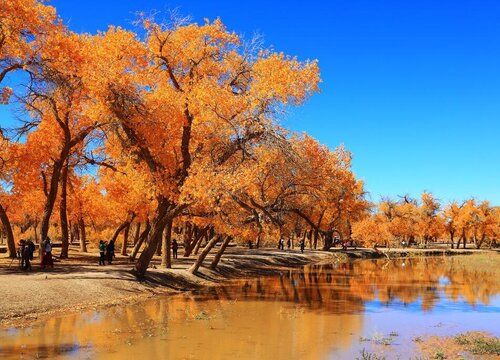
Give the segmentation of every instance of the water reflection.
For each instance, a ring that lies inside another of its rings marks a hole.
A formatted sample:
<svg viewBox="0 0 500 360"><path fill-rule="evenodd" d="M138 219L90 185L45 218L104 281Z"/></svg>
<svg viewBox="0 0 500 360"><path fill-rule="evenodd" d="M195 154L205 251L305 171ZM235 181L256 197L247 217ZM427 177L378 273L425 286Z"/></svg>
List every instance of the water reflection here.
<svg viewBox="0 0 500 360"><path fill-rule="evenodd" d="M498 303L489 304L500 291L496 268L483 268L472 260L460 258L417 258L391 261L360 261L343 264L321 264L283 272L280 276L234 281L226 285L190 294L162 298L131 306L113 307L106 311L93 311L53 318L27 329L0 332L0 358L115 358L154 357L174 359L186 358L284 358L319 359L328 357L339 358L355 358L359 351L359 336L379 326L381 322L391 322L394 327L409 322L411 312L426 315L418 317L422 325L442 304L455 303L453 307L447 306L443 311L454 311L453 320L470 319L471 313L477 320L477 310L488 308L495 309L498 319ZM392 311L377 318L371 312L375 307Z"/></svg>
<svg viewBox="0 0 500 360"><path fill-rule="evenodd" d="M217 300L243 300L291 302L304 305L311 309L319 309L335 313L355 313L364 312L364 303L376 300L386 306L396 303L406 305L419 302L423 311L430 311L441 300L458 301L462 299L471 306L479 304L489 305L491 297L500 292L498 280L494 271L490 269L467 268L462 260L457 258L410 258L412 259L360 261L338 264L321 264L308 266L302 269L294 269L283 273L279 276L237 281L227 285L200 292L197 296L198 300L208 299Z"/></svg>

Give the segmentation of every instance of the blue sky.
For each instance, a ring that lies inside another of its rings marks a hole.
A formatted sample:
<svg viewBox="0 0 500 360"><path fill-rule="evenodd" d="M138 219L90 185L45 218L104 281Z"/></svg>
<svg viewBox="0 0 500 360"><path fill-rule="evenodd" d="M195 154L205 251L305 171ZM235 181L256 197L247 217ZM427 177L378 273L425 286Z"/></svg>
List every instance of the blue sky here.
<svg viewBox="0 0 500 360"><path fill-rule="evenodd" d="M444 201L475 196L480 199L490 199L494 205L500 205L500 22L500 0L444 1L427 0L411 1L312 0L300 2L246 1L123 0L79 1L51 0L71 30L91 32L106 29L108 24L130 27L136 11L179 8L182 14L191 16L196 22L220 17L228 28L249 37L256 31L263 35L268 46L303 59L318 59L322 74L321 93L314 96L305 106L293 110L283 124L295 131L306 131L332 148L343 142L354 154L353 167L358 177L364 179L372 200L378 200L380 195L395 195L407 193L415 197L427 189ZM5 109L0 109L0 115L5 119Z"/></svg>

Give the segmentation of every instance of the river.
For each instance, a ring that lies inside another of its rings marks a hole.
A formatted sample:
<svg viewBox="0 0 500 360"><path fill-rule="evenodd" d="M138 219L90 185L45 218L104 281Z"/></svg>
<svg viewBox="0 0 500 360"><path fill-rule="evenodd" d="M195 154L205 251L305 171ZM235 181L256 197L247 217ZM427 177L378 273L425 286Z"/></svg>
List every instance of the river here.
<svg viewBox="0 0 500 360"><path fill-rule="evenodd" d="M408 359L418 355L418 339L427 335L451 335L470 330L484 330L500 336L500 284L497 259L485 261L481 257L471 256L407 258L391 260L364 260L345 263L319 264L283 271L280 275L228 281L225 285L184 294L159 297L142 303L53 317L23 329L12 328L0 330L0 358L5 359L71 358L85 359L357 359L364 350L383 355L388 359Z"/></svg>

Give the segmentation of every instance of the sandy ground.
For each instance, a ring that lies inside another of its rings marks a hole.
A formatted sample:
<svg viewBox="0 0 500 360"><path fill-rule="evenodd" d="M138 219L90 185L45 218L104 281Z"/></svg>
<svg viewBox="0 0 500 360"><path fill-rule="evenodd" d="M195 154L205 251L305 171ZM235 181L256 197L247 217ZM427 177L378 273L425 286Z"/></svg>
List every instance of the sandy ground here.
<svg viewBox="0 0 500 360"><path fill-rule="evenodd" d="M195 257L185 258L181 256L173 261L173 269L163 269L159 267L160 258L156 257L153 261L146 278L140 281L131 273L132 266L127 257L118 255L112 266L98 266L98 252L82 254L75 248L70 248L70 259L56 261L54 269L44 271L40 269L39 262L35 257L32 272L20 272L17 260L8 259L6 254L0 254L0 326L23 326L56 313L123 304L139 301L161 294L192 290L197 288L216 285L229 278L248 277L272 273L287 267L302 266L309 263L318 262L345 261L349 258L371 258L385 256L368 249L352 249L345 253L337 249L330 252L306 250L302 255L299 250L252 249L229 247L224 255L216 271L203 267L196 276L185 271L194 261ZM391 256L445 255L442 250L431 250L427 252L414 249L391 250ZM205 261L206 265L210 264L213 255L209 255ZM460 250L445 254L463 254L464 250Z"/></svg>
<svg viewBox="0 0 500 360"><path fill-rule="evenodd" d="M139 281L131 271L132 266L127 257L118 255L112 265L98 266L98 253L81 254L75 249L70 248L70 259L56 261L53 269L41 270L38 259L34 259L32 272L19 271L18 260L11 261L5 254L0 254L0 326L23 326L56 313L136 302L156 295L196 289L200 287L213 286L229 278L258 275L277 271L284 267L301 266L313 262L328 261L339 258L339 255L318 251L307 251L302 255L298 250L282 251L271 249L250 250L242 248L229 248L219 264L217 271L201 268L199 274L195 276L185 271L194 261L195 257L174 259L172 269L162 269L158 266L160 259L155 258L145 280ZM204 262L208 265L212 258L210 254Z"/></svg>

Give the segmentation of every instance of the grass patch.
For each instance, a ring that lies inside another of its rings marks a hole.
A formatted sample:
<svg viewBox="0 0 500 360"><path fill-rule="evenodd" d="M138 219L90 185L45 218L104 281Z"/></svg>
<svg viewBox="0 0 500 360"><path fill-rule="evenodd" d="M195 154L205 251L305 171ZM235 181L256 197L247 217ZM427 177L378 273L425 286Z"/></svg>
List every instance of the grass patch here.
<svg viewBox="0 0 500 360"><path fill-rule="evenodd" d="M500 355L500 338L494 336L490 336L483 333L471 332L456 335L454 340L460 345L473 354L479 354L486 355L484 354Z"/></svg>
<svg viewBox="0 0 500 360"><path fill-rule="evenodd" d="M363 348L360 354L361 357L357 357L356 360L385 360L387 359L383 356L379 356L373 353L371 353L367 351L364 349Z"/></svg>

